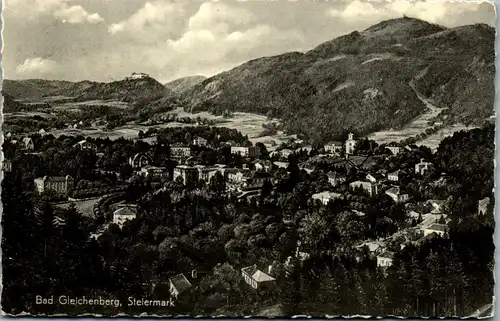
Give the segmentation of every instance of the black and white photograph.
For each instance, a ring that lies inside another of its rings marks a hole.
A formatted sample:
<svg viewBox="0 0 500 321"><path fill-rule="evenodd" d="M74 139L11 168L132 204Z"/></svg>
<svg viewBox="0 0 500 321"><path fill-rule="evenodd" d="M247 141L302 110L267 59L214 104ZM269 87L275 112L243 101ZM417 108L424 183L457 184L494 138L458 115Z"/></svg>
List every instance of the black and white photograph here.
<svg viewBox="0 0 500 321"><path fill-rule="evenodd" d="M496 11L494 2L346 0L327 1L145 0L4 0L2 6L2 148L1 165L2 256L1 309L4 316L127 317L255 317L268 318L319 317L481 318L494 316L495 218L495 40Z"/></svg>

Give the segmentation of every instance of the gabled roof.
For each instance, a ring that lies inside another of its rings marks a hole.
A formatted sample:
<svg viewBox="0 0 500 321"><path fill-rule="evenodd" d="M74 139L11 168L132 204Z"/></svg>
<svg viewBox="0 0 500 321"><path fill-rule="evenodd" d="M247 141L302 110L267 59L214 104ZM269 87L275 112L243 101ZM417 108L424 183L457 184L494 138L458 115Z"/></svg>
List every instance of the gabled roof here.
<svg viewBox="0 0 500 321"><path fill-rule="evenodd" d="M387 147L402 147L402 145L396 142L390 142L390 143L385 146Z"/></svg>
<svg viewBox="0 0 500 321"><path fill-rule="evenodd" d="M22 139L23 143L27 144L33 141L32 140L32 139L28 137L26 137Z"/></svg>
<svg viewBox="0 0 500 321"><path fill-rule="evenodd" d="M258 269L256 264L253 265L245 268L240 269L242 270L241 271L251 276L255 273Z"/></svg>
<svg viewBox="0 0 500 321"><path fill-rule="evenodd" d="M265 273L260 270L257 270L252 276L253 279L258 282L274 281L276 279Z"/></svg>
<svg viewBox="0 0 500 321"><path fill-rule="evenodd" d="M401 193L400 188L397 186L393 186L395 187L392 187L386 191L386 193L390 193L396 195L400 195Z"/></svg>
<svg viewBox="0 0 500 321"><path fill-rule="evenodd" d="M117 215L136 216L138 211L136 205L134 205L128 204L130 205L125 205L113 212L115 213L112 214Z"/></svg>
<svg viewBox="0 0 500 321"><path fill-rule="evenodd" d="M398 169L399 170L397 170L393 172L388 173L388 175L398 175L398 176L403 173L403 171Z"/></svg>
<svg viewBox="0 0 500 321"><path fill-rule="evenodd" d="M180 293L192 287L192 285L187 279L184 274L183 275L182 273L170 278L169 280L175 289Z"/></svg>
<svg viewBox="0 0 500 321"><path fill-rule="evenodd" d="M328 145L343 145L343 143L339 141L331 141L326 144Z"/></svg>

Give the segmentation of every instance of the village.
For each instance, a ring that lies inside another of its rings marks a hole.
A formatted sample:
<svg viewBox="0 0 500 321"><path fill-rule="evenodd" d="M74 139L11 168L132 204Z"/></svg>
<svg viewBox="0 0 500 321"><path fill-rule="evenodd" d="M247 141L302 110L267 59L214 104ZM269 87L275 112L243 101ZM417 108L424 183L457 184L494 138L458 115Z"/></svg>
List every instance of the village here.
<svg viewBox="0 0 500 321"><path fill-rule="evenodd" d="M200 136L193 136L188 143L172 142L169 148L169 157L173 162L171 166L159 166L153 159L152 150L132 154L127 160L127 164L132 170L128 178L122 177L118 179L121 183L105 195L101 194L86 196L81 187L71 175L35 177L33 181L37 194L52 198L57 207L91 201L93 205L88 215L101 223L88 238L96 240L114 225L120 229L147 214L136 204L125 201L122 196L127 185L137 178L143 179L151 183L155 190L153 194L164 192L169 188L167 182L175 182L187 189L195 189L210 183L220 182L224 189L219 192L240 202L257 204L262 201L262 194L265 189L268 194L280 183L277 173L290 173L291 164L307 175L323 175L327 183L322 190L311 195L308 204L325 208L338 200L346 202L348 210L358 222L362 222L366 217L365 210L369 210L370 200L382 196L404 211L404 216L396 229L374 239L360 238L350 245L358 262L366 252L382 272L392 266L395 254L409 245L418 246L435 237L447 238L450 220L449 216L448 199L415 199L406 187L416 180L438 185L446 181L447 172L438 171L437 166L418 155L433 154L427 149L411 145L404 146L396 143L378 146L376 142L355 138L351 132L343 142L339 141L328 142L316 150L295 140L281 146L269 154L264 144L235 146L230 142L214 142ZM276 262L256 263L241 268L241 278L248 286L256 291L265 291L273 288L278 277L274 272ZM18 160L24 154L42 155L45 151L39 146L44 140L45 133L41 132L35 137L6 137L8 143L16 151L9 153ZM170 295L177 300L192 288L198 277L197 269L172 275L168 279ZM315 248L305 240L299 240L292 255L280 263L285 270L293 264L293 260L303 261L319 253L337 255L338 250ZM70 146L78 153L87 153L101 157L107 157L93 139L82 139ZM223 149L230 152L231 161L227 163L204 164L194 151L221 153ZM486 215L490 205L489 198L477 200L477 216ZM8 173L15 170L16 162L7 155L3 162L3 170ZM282 222L285 226L297 224L292 215L283 214ZM402 160L406 155L412 155L412 164ZM64 219L57 217L57 224L65 224ZM102 167L95 170L107 172Z"/></svg>

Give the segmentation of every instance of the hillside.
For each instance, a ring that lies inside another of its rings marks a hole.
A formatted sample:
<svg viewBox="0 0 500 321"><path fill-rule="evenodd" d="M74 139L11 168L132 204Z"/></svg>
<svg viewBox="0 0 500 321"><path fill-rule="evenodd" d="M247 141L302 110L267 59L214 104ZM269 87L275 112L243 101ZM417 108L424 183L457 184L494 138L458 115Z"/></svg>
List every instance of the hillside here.
<svg viewBox="0 0 500 321"><path fill-rule="evenodd" d="M84 81L75 83L69 87L57 93L57 94L71 97L75 97L75 101L102 100L113 100L131 103L141 105L146 102L153 101L166 96L175 96L175 94L151 77L145 77L136 79L126 78L122 80L107 83Z"/></svg>
<svg viewBox="0 0 500 321"><path fill-rule="evenodd" d="M11 80L5 79L2 83L2 92L7 94L18 99L36 99L64 90L74 84L68 81L50 80L37 79L15 80Z"/></svg>
<svg viewBox="0 0 500 321"><path fill-rule="evenodd" d="M177 79L172 81L165 84L165 87L177 93L183 93L199 83L200 83L206 79L206 77L198 75L194 76L190 76Z"/></svg>
<svg viewBox="0 0 500 321"><path fill-rule="evenodd" d="M408 84L413 80L418 90L449 109L450 121L460 121L465 117L473 122L480 122L493 111L494 89L494 29L484 25L473 25L449 29L420 20L406 17L382 22L361 32L356 32L328 41L305 53L294 52L272 57L266 57L253 60L201 82L183 94L183 99L192 111L207 110L220 114L225 110L252 112L281 118L288 130L322 140L338 138L350 130L359 135L386 128L400 128L424 111L425 107Z"/></svg>

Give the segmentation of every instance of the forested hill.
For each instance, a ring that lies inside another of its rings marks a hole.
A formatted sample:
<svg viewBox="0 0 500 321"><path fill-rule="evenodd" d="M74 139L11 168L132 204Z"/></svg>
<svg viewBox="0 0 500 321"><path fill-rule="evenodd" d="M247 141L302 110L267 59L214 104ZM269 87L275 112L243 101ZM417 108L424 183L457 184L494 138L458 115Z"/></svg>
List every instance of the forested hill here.
<svg viewBox="0 0 500 321"><path fill-rule="evenodd" d="M209 110L218 113L229 110L253 112L282 118L288 130L305 134L312 138L330 139L349 131L362 134L385 128L396 128L402 126L424 111L424 107L408 83L413 80L417 89L427 97L433 98L440 107L449 107L449 121L480 122L493 113L494 87L494 47L495 29L481 24L458 27L449 29L420 20L405 17L382 22L361 32L356 32L328 41L305 53L295 52L252 60L233 69L205 80L186 92L183 97L186 104L192 111Z"/></svg>

